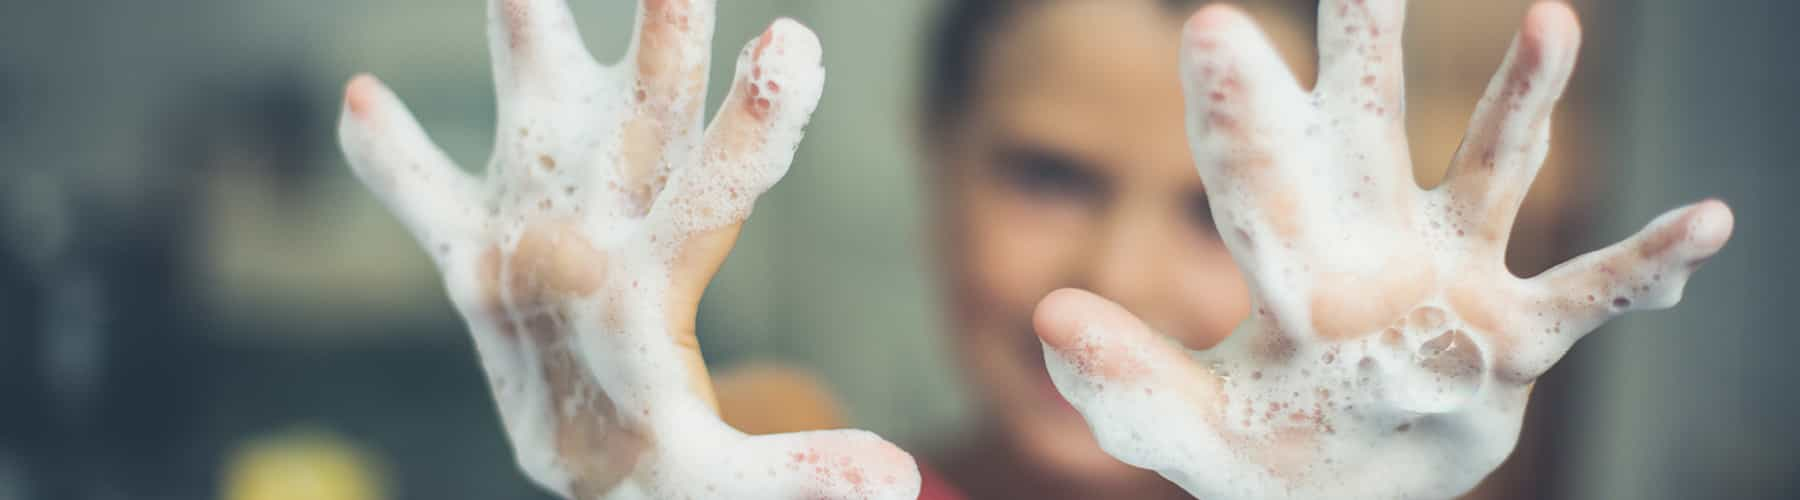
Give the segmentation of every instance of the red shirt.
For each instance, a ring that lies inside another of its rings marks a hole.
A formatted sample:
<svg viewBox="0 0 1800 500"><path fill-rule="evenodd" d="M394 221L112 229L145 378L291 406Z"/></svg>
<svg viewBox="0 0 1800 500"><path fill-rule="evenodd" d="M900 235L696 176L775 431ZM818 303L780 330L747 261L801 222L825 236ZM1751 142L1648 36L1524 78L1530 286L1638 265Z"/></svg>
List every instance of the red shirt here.
<svg viewBox="0 0 1800 500"><path fill-rule="evenodd" d="M935 470L923 463L918 464L921 480L921 487L919 500L964 500L968 497L949 483L939 474Z"/></svg>

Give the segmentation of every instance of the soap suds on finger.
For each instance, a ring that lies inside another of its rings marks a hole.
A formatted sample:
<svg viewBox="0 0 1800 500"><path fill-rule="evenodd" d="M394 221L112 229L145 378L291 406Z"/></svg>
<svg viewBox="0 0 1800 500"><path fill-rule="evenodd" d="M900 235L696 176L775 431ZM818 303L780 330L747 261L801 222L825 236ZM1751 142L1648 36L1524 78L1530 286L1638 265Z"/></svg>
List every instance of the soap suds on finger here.
<svg viewBox="0 0 1800 500"><path fill-rule="evenodd" d="M1189 351L1159 338L1121 308L1096 296L1056 292L1039 304L1037 325L1052 379L1061 394L1080 411L1105 450L1126 463L1158 472L1197 497L1210 499L1453 498L1472 489L1512 453L1532 383L1587 332L1625 311L1672 307L1695 268L1723 246L1731 231L1731 213L1720 201L1706 201L1663 215L1633 238L1528 279L1512 276L1504 264L1506 233L1548 147L1549 116L1573 68L1580 31L1567 5L1541 1L1528 12L1522 34L1483 100L1446 184L1430 191L1415 186L1400 116L1400 33L1406 2L1399 0L1325 0L1320 4L1321 82L1309 92L1300 90L1249 18L1228 5L1207 6L1187 24L1182 64L1194 158L1227 247L1251 284L1253 312L1225 341L1206 351Z"/></svg>

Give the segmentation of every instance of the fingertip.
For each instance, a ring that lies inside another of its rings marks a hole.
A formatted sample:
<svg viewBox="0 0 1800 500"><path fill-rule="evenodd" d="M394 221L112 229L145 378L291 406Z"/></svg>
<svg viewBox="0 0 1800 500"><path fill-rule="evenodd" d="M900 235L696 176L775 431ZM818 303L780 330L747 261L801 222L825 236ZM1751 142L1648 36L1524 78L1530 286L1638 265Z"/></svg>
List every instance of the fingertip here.
<svg viewBox="0 0 1800 500"><path fill-rule="evenodd" d="M808 446L789 455L789 460L813 466L811 470L825 473L815 492L824 498L914 498L922 482L915 459L897 446L868 431L850 429L817 433L813 435Z"/></svg>
<svg viewBox="0 0 1800 500"><path fill-rule="evenodd" d="M781 49L797 62L809 62L815 65L822 59L822 46L817 34L795 19L783 17L773 21L759 42L758 53L775 40L780 40Z"/></svg>
<svg viewBox="0 0 1800 500"><path fill-rule="evenodd" d="M344 100L346 108L350 114L362 119L366 119L371 115L384 88L379 79L368 73L359 73L351 78L346 87Z"/></svg>
<svg viewBox="0 0 1800 500"><path fill-rule="evenodd" d="M1649 223L1639 236L1638 255L1646 258L1683 260L1697 263L1710 257L1722 248L1732 233L1734 224L1734 215L1725 203L1717 199L1707 199L1700 202L1667 211Z"/></svg>
<svg viewBox="0 0 1800 500"><path fill-rule="evenodd" d="M1734 215L1727 204L1717 198L1710 198L1694 205L1690 217L1691 237L1699 249L1709 254L1714 253L1721 249L1729 239L1734 228Z"/></svg>
<svg viewBox="0 0 1800 500"><path fill-rule="evenodd" d="M1087 291L1075 289L1059 289L1042 299L1033 314L1034 329L1044 343L1087 374L1111 380L1125 380L1138 377L1148 372L1161 354L1154 335L1132 314L1116 303Z"/></svg>
<svg viewBox="0 0 1800 500"><path fill-rule="evenodd" d="M1581 37L1581 31L1578 16L1571 6L1561 1L1540 1L1532 6L1526 15L1521 33L1527 45L1536 48L1572 48L1578 45Z"/></svg>
<svg viewBox="0 0 1800 500"><path fill-rule="evenodd" d="M743 107L756 119L766 119L779 108L789 108L809 114L823 88L822 48L817 35L794 19L782 18L775 21L756 39L751 42L744 63L748 65L740 70L743 74ZM786 102L803 104L799 106L782 105Z"/></svg>
<svg viewBox="0 0 1800 500"><path fill-rule="evenodd" d="M1240 9L1232 5L1221 3L1212 3L1196 11L1188 20L1185 27L1186 33L1191 41L1206 37L1216 33L1228 31L1247 25L1251 22L1249 16Z"/></svg>
<svg viewBox="0 0 1800 500"><path fill-rule="evenodd" d="M1053 291L1040 301L1036 307L1033 316L1033 327L1040 339L1054 348L1061 349L1073 348L1078 342L1084 330L1087 319L1093 316L1096 301L1103 300L1089 292L1077 289L1066 288Z"/></svg>
<svg viewBox="0 0 1800 500"><path fill-rule="evenodd" d="M1185 27L1179 57L1181 81L1189 97L1189 108L1236 107L1267 107L1299 96L1299 83L1269 38L1241 8L1221 3L1214 3L1202 8L1189 19ZM1277 114L1281 111L1269 109L1242 109L1248 115Z"/></svg>
<svg viewBox="0 0 1800 500"><path fill-rule="evenodd" d="M1232 33L1251 22L1247 14L1232 5L1212 2L1191 15L1184 25L1182 50L1189 62L1219 50L1232 37Z"/></svg>

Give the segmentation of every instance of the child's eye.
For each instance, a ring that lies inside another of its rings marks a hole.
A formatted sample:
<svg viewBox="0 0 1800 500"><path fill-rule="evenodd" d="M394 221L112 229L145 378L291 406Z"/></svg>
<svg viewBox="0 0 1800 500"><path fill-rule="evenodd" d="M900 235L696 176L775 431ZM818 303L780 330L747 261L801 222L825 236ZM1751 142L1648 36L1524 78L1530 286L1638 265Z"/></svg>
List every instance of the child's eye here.
<svg viewBox="0 0 1800 500"><path fill-rule="evenodd" d="M1066 198L1072 201L1087 202L1098 201L1105 191L1105 181L1078 165L1077 161L1060 154L1040 150L1024 149L1010 149L999 154L997 160L998 173L1008 186L1031 196Z"/></svg>

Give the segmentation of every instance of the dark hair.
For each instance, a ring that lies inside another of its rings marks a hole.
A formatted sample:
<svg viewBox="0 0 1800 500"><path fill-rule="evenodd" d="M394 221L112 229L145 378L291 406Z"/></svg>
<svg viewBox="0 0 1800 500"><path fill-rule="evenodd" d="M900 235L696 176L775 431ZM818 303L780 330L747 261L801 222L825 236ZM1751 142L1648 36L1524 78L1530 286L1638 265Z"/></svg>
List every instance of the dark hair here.
<svg viewBox="0 0 1800 500"><path fill-rule="evenodd" d="M922 113L920 121L926 139L935 140L968 105L973 96L983 63L983 49L991 35L1003 29L1005 22L1033 8L1049 4L1054 0L946 0L930 30L925 55ZM1173 10L1196 6L1206 0L1162 0L1160 4Z"/></svg>
<svg viewBox="0 0 1800 500"><path fill-rule="evenodd" d="M945 3L928 34L925 60L922 111L920 118L924 139L935 140L958 110L965 108L971 97L978 73L979 60L989 34L998 28L1002 20L1015 14L1023 2L1016 0L950 0Z"/></svg>

